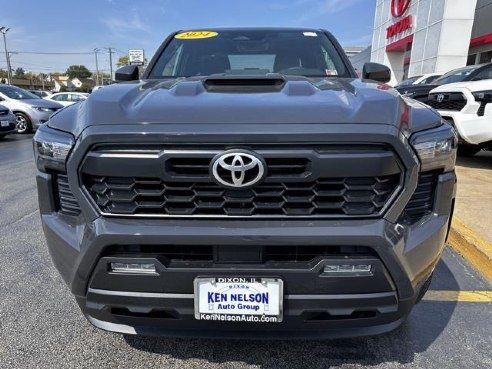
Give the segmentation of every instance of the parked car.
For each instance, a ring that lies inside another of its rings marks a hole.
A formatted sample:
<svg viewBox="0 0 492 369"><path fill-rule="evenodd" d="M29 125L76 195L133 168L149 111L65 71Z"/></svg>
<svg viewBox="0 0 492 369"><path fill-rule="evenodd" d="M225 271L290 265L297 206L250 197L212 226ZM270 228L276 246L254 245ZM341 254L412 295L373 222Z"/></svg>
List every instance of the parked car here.
<svg viewBox="0 0 492 369"><path fill-rule="evenodd" d="M0 138L4 138L7 134L14 133L17 131L16 126L16 118L14 114L5 106L1 104L0 105Z"/></svg>
<svg viewBox="0 0 492 369"><path fill-rule="evenodd" d="M10 85L0 84L0 102L12 111L16 117L17 133L27 133L36 129L47 121L52 114L63 106L53 101L49 101L38 97L30 92L20 88Z"/></svg>
<svg viewBox="0 0 492 369"><path fill-rule="evenodd" d="M45 99L54 101L65 106L68 106L78 102L85 101L89 95L88 93L70 92L60 92L47 97L45 97Z"/></svg>
<svg viewBox="0 0 492 369"><path fill-rule="evenodd" d="M430 84L426 84L406 86L396 88L402 95L427 103L430 91L439 86L457 82L474 81L480 80L488 77L490 70L492 67L492 63L475 65L457 69L450 71L434 81Z"/></svg>
<svg viewBox="0 0 492 369"><path fill-rule="evenodd" d="M45 98L51 95L52 95L52 93L48 91L40 90L30 90L28 91L36 95L41 98Z"/></svg>
<svg viewBox="0 0 492 369"><path fill-rule="evenodd" d="M409 78L401 82L394 87L396 88L407 87L413 85L431 84L433 81L442 76L442 74L436 73L428 73L430 74L426 74Z"/></svg>
<svg viewBox="0 0 492 369"><path fill-rule="evenodd" d="M373 63L365 64L361 81L335 38L327 31L316 29L230 28L175 32L167 38L140 78L138 66L126 66L116 71L117 84L105 87L86 100L83 110L71 105L53 116L34 136L40 214L51 257L88 320L98 328L128 334L258 337L333 337L378 334L397 328L424 295L443 250L452 215L455 192L456 133L432 108L401 96L386 84L392 75L387 67Z"/></svg>
<svg viewBox="0 0 492 369"><path fill-rule="evenodd" d="M492 150L492 67L481 73L482 81L454 83L438 87L430 91L428 104L439 111L442 117L453 125L456 129L460 137L458 153L464 156L471 156L476 154L482 149L487 149Z"/></svg>

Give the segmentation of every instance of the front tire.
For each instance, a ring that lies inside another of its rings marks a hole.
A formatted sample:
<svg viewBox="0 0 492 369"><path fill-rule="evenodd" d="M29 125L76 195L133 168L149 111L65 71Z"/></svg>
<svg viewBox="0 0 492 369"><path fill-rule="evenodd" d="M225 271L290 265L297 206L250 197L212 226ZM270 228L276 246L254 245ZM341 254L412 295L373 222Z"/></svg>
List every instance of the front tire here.
<svg viewBox="0 0 492 369"><path fill-rule="evenodd" d="M23 113L19 112L15 112L16 121L17 131L19 134L23 134L32 132L33 127L31 122L28 116Z"/></svg>
<svg viewBox="0 0 492 369"><path fill-rule="evenodd" d="M459 145L458 148L458 156L467 157L471 157L481 151L481 148L475 145Z"/></svg>

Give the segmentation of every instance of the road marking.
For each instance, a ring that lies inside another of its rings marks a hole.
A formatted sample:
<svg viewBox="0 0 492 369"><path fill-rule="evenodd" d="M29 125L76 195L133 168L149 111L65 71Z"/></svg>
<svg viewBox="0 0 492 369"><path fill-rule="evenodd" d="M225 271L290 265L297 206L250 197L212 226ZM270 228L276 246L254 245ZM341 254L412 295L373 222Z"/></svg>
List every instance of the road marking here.
<svg viewBox="0 0 492 369"><path fill-rule="evenodd" d="M429 290L424 297L424 300L431 301L438 301L461 302L492 302L492 291L463 291Z"/></svg>
<svg viewBox="0 0 492 369"><path fill-rule="evenodd" d="M468 227L455 216L453 219L448 241L452 248L466 259L487 279L492 283L492 244L485 240L479 235Z"/></svg>

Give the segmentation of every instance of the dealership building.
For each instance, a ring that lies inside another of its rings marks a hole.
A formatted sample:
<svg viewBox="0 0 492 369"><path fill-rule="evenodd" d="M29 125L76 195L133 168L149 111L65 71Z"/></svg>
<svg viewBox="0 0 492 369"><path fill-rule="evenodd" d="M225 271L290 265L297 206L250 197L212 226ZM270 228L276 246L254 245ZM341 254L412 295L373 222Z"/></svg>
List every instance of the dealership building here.
<svg viewBox="0 0 492 369"><path fill-rule="evenodd" d="M492 0L376 0L376 10L372 45L370 49L358 56L357 60L353 60L355 68L360 69L364 61L370 60L374 62L382 63L390 67L392 71L392 82L396 83L407 77L415 76L433 72L444 73L450 70L468 65L492 62ZM363 55L367 55L367 59L363 60Z"/></svg>

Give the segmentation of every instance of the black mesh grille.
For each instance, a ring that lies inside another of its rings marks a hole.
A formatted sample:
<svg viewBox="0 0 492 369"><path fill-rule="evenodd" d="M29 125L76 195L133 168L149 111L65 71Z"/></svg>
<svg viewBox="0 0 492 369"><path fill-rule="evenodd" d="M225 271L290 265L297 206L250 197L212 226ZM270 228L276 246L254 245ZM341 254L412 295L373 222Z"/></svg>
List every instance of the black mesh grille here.
<svg viewBox="0 0 492 369"><path fill-rule="evenodd" d="M437 185L438 177L440 173L439 171L422 172L419 176L418 184L416 189L405 209L405 214L408 221L414 222L433 212L435 190Z"/></svg>
<svg viewBox="0 0 492 369"><path fill-rule="evenodd" d="M69 187L67 175L61 174L55 174L56 182L56 186L58 197L57 197L59 212L65 214L75 216L79 215L81 210L79 204L77 200L74 196Z"/></svg>
<svg viewBox="0 0 492 369"><path fill-rule="evenodd" d="M432 107L438 110L461 111L466 105L467 101L464 95L460 93L449 93L447 94L430 94L427 102L426 103ZM443 101L438 101L440 95L442 97Z"/></svg>
<svg viewBox="0 0 492 369"><path fill-rule="evenodd" d="M477 115L480 116L484 116L485 112L485 108L488 102L486 101L482 101L480 106L477 112Z"/></svg>
<svg viewBox="0 0 492 369"><path fill-rule="evenodd" d="M165 182L158 178L122 177L107 177L84 175L83 179L85 187L102 212L110 214L132 215L137 214L157 215L230 216L367 216L378 215L398 187L400 174L380 177L322 178L312 182L266 182L248 190L230 190L210 182Z"/></svg>

